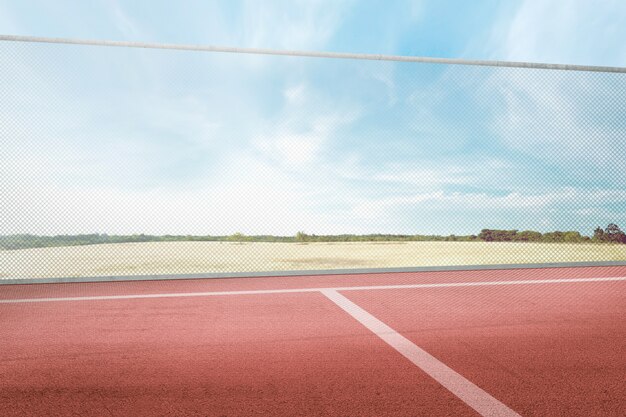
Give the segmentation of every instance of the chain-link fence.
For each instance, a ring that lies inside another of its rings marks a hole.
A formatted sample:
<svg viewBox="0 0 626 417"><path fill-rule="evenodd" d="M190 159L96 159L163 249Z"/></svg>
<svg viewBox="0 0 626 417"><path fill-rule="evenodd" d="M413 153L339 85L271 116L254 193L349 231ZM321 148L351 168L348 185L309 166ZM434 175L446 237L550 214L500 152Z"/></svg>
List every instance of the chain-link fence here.
<svg viewBox="0 0 626 417"><path fill-rule="evenodd" d="M0 43L0 269L1 279L216 273L530 263L626 261L626 237L619 227L626 227L626 73L245 54L4 41Z"/></svg>

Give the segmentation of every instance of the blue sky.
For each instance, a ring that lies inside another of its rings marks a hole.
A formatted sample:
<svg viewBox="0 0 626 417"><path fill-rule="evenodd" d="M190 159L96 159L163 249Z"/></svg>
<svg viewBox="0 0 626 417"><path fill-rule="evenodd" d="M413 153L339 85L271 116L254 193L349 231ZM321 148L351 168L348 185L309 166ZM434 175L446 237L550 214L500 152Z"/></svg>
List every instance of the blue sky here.
<svg viewBox="0 0 626 417"><path fill-rule="evenodd" d="M626 223L626 164L612 161L626 159L626 76L618 74L576 73L363 61L6 43L0 45L0 76L7 80L0 103L0 130L3 156L0 207L4 218L1 233L105 233L246 234L343 233L478 233L482 227L548 230L578 230L588 235L597 224ZM362 1L187 2L183 5L163 1L25 2L0 1L0 33L44 36L469 58L619 66L626 66L625 6L618 1L587 2L527 1L502 2Z"/></svg>

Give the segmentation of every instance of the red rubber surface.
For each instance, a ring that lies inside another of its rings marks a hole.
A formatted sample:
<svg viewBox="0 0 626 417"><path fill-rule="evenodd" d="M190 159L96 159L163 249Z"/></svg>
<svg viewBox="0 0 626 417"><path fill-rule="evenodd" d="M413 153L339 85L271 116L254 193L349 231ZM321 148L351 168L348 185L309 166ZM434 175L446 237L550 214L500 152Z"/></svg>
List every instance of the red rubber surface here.
<svg viewBox="0 0 626 417"><path fill-rule="evenodd" d="M343 292L347 297L450 367L523 416L626 416L626 281L614 282L507 286L365 291Z"/></svg>
<svg viewBox="0 0 626 417"><path fill-rule="evenodd" d="M177 298L63 301L47 303L0 304L0 416L239 416L262 415L420 416L470 416L476 413L320 293L289 293ZM346 296L521 415L624 415L626 392L626 281L610 282L410 289L342 292ZM322 276L0 286L0 299L173 293L321 287L574 278L626 277L626 267L566 268Z"/></svg>
<svg viewBox="0 0 626 417"><path fill-rule="evenodd" d="M328 415L349 416L475 415L472 410L320 294L249 295L186 299L126 300L0 305L2 335L0 367L0 416L324 416Z"/></svg>

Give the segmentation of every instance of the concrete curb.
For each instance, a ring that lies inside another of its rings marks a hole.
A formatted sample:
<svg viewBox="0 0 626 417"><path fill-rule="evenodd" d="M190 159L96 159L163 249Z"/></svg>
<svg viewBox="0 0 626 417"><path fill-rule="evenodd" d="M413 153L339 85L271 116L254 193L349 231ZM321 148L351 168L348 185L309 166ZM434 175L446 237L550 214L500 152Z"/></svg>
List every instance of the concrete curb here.
<svg viewBox="0 0 626 417"><path fill-rule="evenodd" d="M582 262L552 263L520 264L470 265L436 266L395 268L374 268L315 270L270 271L256 272L214 273L184 274L144 275L114 276L74 277L44 278L8 278L0 279L0 285L34 284L72 283L139 281L179 280L194 279L219 279L242 278L277 277L290 277L320 275L344 275L425 272L461 271L484 270L529 269L616 266L626 266L626 261Z"/></svg>

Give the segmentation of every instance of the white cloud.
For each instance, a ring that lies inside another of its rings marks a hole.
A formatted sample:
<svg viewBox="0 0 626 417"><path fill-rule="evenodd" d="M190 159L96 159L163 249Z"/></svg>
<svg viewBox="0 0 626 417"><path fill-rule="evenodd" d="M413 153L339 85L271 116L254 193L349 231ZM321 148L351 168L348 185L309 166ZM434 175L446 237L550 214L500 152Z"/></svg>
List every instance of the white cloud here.
<svg viewBox="0 0 626 417"><path fill-rule="evenodd" d="M130 40L139 41L148 39L146 35L146 30L134 19L129 16L122 7L117 0L108 0L106 10L110 11L113 18L113 22L118 30L122 35L124 40Z"/></svg>
<svg viewBox="0 0 626 417"><path fill-rule="evenodd" d="M592 2L585 0L572 0L565 2L557 0L523 0L507 25L498 25L497 32L493 34L493 43L500 46L493 53L499 57L508 60L597 65L626 66L626 45L623 41L626 37L626 9L622 0L605 0Z"/></svg>
<svg viewBox="0 0 626 417"><path fill-rule="evenodd" d="M479 229L484 227L505 228L524 228L544 230L555 228L590 231L595 222L604 223L625 218L623 213L603 207L603 203L608 202L622 204L626 203L626 190L590 190L565 187L544 193L529 193L513 192L501 195L485 193L469 193L437 191L379 198L361 199L352 206L350 213L354 218L364 222L372 222L378 226L393 223L393 219L399 219L396 224L405 226L398 231L405 233L409 230L415 230L419 233L477 233Z"/></svg>
<svg viewBox="0 0 626 417"><path fill-rule="evenodd" d="M266 104L255 91L242 84L239 89L230 90L231 79L224 85L217 83L207 90L189 95L167 93L140 83L77 97L71 94L73 83L61 77L54 83L45 83L46 71L19 72L17 67L10 70L24 75L23 83L15 86L12 100L5 94L0 104L26 97L29 104L21 116L14 112L0 114L6 124L2 133L22 131L22 136L31 140L27 143L15 138L3 138L2 150L9 163L0 167L6 175L0 183L2 191L0 233L156 233L228 234L238 230L247 233L293 234L300 229L333 231L333 218L314 207L320 194L332 194L331 186L311 173L316 171L336 128L350 123L358 117L358 110L347 104L336 104L332 98L309 86L296 88L297 104L290 100L286 92L284 107L264 118L259 115L259 106ZM206 152L204 160L208 170L174 183L170 181L181 167L167 167L178 159L192 158ZM49 110L37 113L39 123L33 123L32 103L28 99L37 96L36 102L55 103ZM246 70L233 75L236 81ZM32 80L42 80L40 87Z"/></svg>
<svg viewBox="0 0 626 417"><path fill-rule="evenodd" d="M15 14L13 14L11 8L4 5L0 4L0 33L7 34L15 34L19 33L19 25L17 20Z"/></svg>
<svg viewBox="0 0 626 417"><path fill-rule="evenodd" d="M626 149L623 144L624 130L622 114L626 101L626 77L594 73L515 70L495 69L489 78L477 92L478 96L491 98L488 104L492 112L492 129L506 146L533 158L566 170L572 180L592 182L599 179L623 185L626 169L619 161L626 157Z"/></svg>
<svg viewBox="0 0 626 417"><path fill-rule="evenodd" d="M303 168L303 165L310 165L317 162L323 162L319 159L337 127L350 122L351 118L344 119L340 116L318 115L311 115L311 120L300 117L292 117L270 125L263 134L254 139L253 143L263 159L270 160L287 168L292 168L296 167Z"/></svg>
<svg viewBox="0 0 626 417"><path fill-rule="evenodd" d="M324 47L334 34L341 22L344 14L353 1L338 1L323 0L319 1L301 0L289 2L289 7L285 7L285 3L277 2L261 2L249 0L243 3L243 45L250 47L269 47L285 49L315 49Z"/></svg>
<svg viewBox="0 0 626 417"><path fill-rule="evenodd" d="M604 199L626 203L626 191L606 190L591 191L566 188L543 194L511 193L497 197L486 193L447 193L442 191L384 198L359 198L341 193L330 184L315 187L313 182L292 177L273 166L244 155L231 160L232 174L207 188L183 189L157 189L137 191L102 188L32 186L27 193L9 194L0 203L3 214L3 233L27 231L46 234L100 232L112 233L195 234L228 234L238 231L249 234L292 234L301 229L314 233L364 233L389 230L394 226L398 232L410 232L414 227L418 233L444 231L447 226L451 233L461 233L467 226L466 219L489 228L497 218L501 225L513 221L513 227L550 227L562 220L571 226L571 220L589 222L589 218L604 222L624 219L623 214L596 204ZM342 207L330 212L320 212L313 203L321 196L328 203ZM459 218L459 213L472 214L472 219ZM405 215L411 213L417 216L411 220ZM587 229L595 225L584 223Z"/></svg>
<svg viewBox="0 0 626 417"><path fill-rule="evenodd" d="M336 131L340 128L353 123L359 118L360 114L358 107L354 104L345 104L337 103L330 93L320 91L301 83L282 92L285 98L285 104L272 119L257 127L258 134L254 136L252 142L262 159L274 161L275 163L288 169L295 168L304 169L305 164L311 167L313 163L323 163L321 158L330 142L335 139Z"/></svg>
<svg viewBox="0 0 626 417"><path fill-rule="evenodd" d="M300 84L289 87L284 90L283 94L288 104L292 105L296 105L301 104L306 100L307 90L307 86L301 82Z"/></svg>
<svg viewBox="0 0 626 417"><path fill-rule="evenodd" d="M313 134L311 135L283 135L272 141L266 141L261 143L261 149L269 154L274 154L276 158L280 159L289 165L299 165L313 162L316 158L321 149L324 138L318 135Z"/></svg>
<svg viewBox="0 0 626 417"><path fill-rule="evenodd" d="M396 71L397 62L379 61L375 66L371 65L367 65L359 66L357 69L359 76L369 81L370 79L374 81L374 83L368 82L369 89L378 87L378 84L383 87L383 90L387 97L387 106L392 107L397 103L399 94L395 79L396 75L395 69Z"/></svg>
<svg viewBox="0 0 626 417"><path fill-rule="evenodd" d="M248 234L292 234L303 227L309 230L331 230L323 216L312 205L317 193L325 192L314 186L315 179L308 180L288 175L280 167L260 161L251 154L243 152L224 161L222 175L216 178L207 178L206 184L197 184L193 187L154 187L147 189L127 189L79 184L68 186L57 186L44 183L21 184L10 189L0 202L0 210L3 214L0 234L21 233L25 232L45 234L84 233L98 232L102 233L197 234L229 234L238 231Z"/></svg>
<svg viewBox="0 0 626 417"><path fill-rule="evenodd" d="M483 79L474 93L478 101L486 104L491 113L493 132L500 137L504 145L531 158L568 172L567 179L579 184L585 182L592 184L598 180L611 182L617 186L624 186L625 169L622 164L610 162L626 158L626 149L623 145L624 126L622 120L626 94L626 78L621 74L614 74L494 68L487 77L483 71ZM493 27L491 42L488 43L493 58L506 60L591 65L626 66L626 26L622 24L626 19L626 8L621 0L609 0L594 2L575 0L565 2L554 0L524 0L507 16L503 16Z"/></svg>
<svg viewBox="0 0 626 417"><path fill-rule="evenodd" d="M419 167L411 163L383 163L373 166L364 166L359 157L355 154L333 170L334 174L343 179L365 181L382 190L408 186L414 190L439 190L443 187L457 185L467 185L478 186L484 183L488 173L507 171L507 165L499 161L482 158L476 161L461 163L462 162L453 163L440 159L435 162L419 161Z"/></svg>

